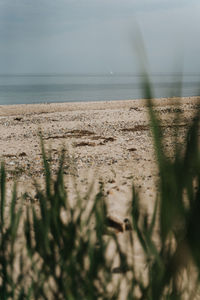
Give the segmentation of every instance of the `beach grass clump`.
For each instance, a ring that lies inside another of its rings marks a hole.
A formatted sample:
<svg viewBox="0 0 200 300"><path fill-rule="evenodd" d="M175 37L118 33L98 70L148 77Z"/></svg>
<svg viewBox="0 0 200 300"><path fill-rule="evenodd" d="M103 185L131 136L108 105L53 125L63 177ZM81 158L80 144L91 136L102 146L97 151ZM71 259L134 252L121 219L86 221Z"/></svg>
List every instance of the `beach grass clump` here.
<svg viewBox="0 0 200 300"><path fill-rule="evenodd" d="M25 295L23 285L23 280L25 275L25 270L23 264L23 254L19 252L20 247L17 242L17 240L19 229L20 221L22 214L22 208L21 206L16 209L17 195L16 188L16 184L14 184L10 206L8 215L6 212L6 206L7 202L6 195L6 176L5 167L3 163L1 163L0 174L0 299L14 299L17 293L18 299L22 299ZM17 267L19 271L17 275L15 271L16 267L16 256L18 256L18 265Z"/></svg>
<svg viewBox="0 0 200 300"><path fill-rule="evenodd" d="M105 226L106 207L104 201L104 197L101 187L95 196L91 207L88 206L87 200L83 199L79 195L72 206L68 200L68 196L64 185L63 176L64 150L62 152L56 178L52 178L50 165L46 156L43 143L42 148L46 185L45 192L36 186L37 195L39 203L39 212L37 212L34 206L27 210L27 217L25 223L25 232L28 252L34 267L33 272L37 271L38 277L32 282L34 285L33 293L35 299L39 299L43 295L47 300L50 295L55 299L96 299L103 297L107 294L106 288L111 279L110 271L111 269L111 261L108 261L105 256L108 243L103 240L103 233Z"/></svg>
<svg viewBox="0 0 200 300"><path fill-rule="evenodd" d="M61 151L58 169L56 176L53 176L51 170L51 159L45 151L42 139L41 144L45 178L45 188L40 186L34 181L35 194L37 195L37 206L35 201L30 201L30 205L26 206L22 217L22 201L20 207L15 205L25 197L17 200L16 185L14 185L13 193L9 211L6 216L9 220L5 221L6 193L6 173L3 163L1 167L1 194L0 203L1 207L0 234L0 299L99 299L110 298L107 287L112 279L111 272L113 259L107 259L106 254L110 240L114 240L111 235L106 241L103 237L106 229L105 225L107 214L103 190L103 186L101 185L98 192L89 203L84 194L83 198L78 194L73 204L69 202L67 191L64 184L63 171L65 156L65 150ZM19 230L19 225L21 219L22 221L22 230ZM87 197L91 197L92 187ZM115 295L116 291L111 291L112 297ZM18 246L23 242L23 247Z"/></svg>
<svg viewBox="0 0 200 300"><path fill-rule="evenodd" d="M178 142L178 129L176 129L174 139L174 146L175 150L173 158L169 158L164 147L165 146L161 124L153 109L150 86L147 86L147 105L149 110L150 122L153 138L159 173L159 185L157 197L155 202L154 211L150 219L147 213L141 211L140 206L139 196L133 189L132 214L132 218L134 226L139 242L143 249L148 273L146 282L144 284L140 277L136 281L141 293L140 299L197 299L199 295L200 253L199 233L200 227L200 169L199 126L200 112L198 109L187 129L184 142Z"/></svg>

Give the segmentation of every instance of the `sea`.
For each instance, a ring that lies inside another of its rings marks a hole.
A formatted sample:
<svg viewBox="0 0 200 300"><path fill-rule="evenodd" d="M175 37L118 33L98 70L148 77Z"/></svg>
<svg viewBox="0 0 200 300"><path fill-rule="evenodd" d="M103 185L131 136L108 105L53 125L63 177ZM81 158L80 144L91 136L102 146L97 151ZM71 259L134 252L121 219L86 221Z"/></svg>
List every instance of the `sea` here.
<svg viewBox="0 0 200 300"><path fill-rule="evenodd" d="M100 101L138 99L146 97L144 86L144 82L146 82L146 75L141 74L117 73L111 72L107 74L0 74L0 105L24 104L45 103L79 102ZM186 73L182 74L176 73L155 73L153 74L149 74L148 79L150 83L153 98L154 97L196 96L200 94L200 74L196 73Z"/></svg>

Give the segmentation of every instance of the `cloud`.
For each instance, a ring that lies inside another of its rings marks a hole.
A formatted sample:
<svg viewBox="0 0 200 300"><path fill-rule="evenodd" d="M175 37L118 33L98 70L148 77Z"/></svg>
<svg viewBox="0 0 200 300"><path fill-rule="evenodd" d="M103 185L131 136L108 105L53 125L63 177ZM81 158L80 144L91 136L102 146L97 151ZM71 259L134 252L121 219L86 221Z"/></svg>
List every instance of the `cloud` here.
<svg viewBox="0 0 200 300"><path fill-rule="evenodd" d="M198 68L194 61L199 57L195 49L200 49L200 43L198 39L200 32L198 24L200 12L200 8L197 0L159 0L58 0L16 0L0 0L0 63L2 71L33 72L46 71L59 72L70 71L102 71L108 68L124 71L133 69L136 64L137 60L133 53L134 36L136 19L144 38L151 66L164 69L168 68L173 60L173 53L180 53L184 43L188 65L192 68Z"/></svg>

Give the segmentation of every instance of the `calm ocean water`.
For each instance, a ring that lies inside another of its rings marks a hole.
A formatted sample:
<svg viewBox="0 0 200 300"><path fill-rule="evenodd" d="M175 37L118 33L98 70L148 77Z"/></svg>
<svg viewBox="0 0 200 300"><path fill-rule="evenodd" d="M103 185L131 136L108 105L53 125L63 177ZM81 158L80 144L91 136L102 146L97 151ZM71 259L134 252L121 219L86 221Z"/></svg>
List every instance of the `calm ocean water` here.
<svg viewBox="0 0 200 300"><path fill-rule="evenodd" d="M143 77L140 75L110 73L105 75L85 74L74 75L66 74L40 74L0 75L0 105L13 104L45 103L58 102L72 102L97 101L131 99L136 99L144 97L142 86ZM200 87L200 74L184 74L182 77L178 74L154 74L150 76L152 84L153 90L155 97L182 96L192 96L199 95Z"/></svg>

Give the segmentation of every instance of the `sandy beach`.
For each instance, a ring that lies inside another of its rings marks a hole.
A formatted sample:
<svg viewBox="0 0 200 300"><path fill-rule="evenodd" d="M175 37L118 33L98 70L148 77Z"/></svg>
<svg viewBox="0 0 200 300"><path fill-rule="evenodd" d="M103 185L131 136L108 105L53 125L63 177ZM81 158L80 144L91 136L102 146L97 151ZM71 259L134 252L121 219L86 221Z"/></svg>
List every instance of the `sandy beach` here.
<svg viewBox="0 0 200 300"><path fill-rule="evenodd" d="M66 157L65 172L66 177L74 176L81 191L85 191L90 183L94 180L103 182L108 205L110 213L122 218L129 214L131 195L131 189L133 182L142 196L144 204L150 211L155 194L158 171L156 167L153 144L148 118L148 111L145 100L125 100L121 101L78 103L22 105L0 106L0 159L5 161L8 185L10 187L13 178L17 178L19 194L30 189L34 178L42 182L43 177L40 139L39 134L41 131L46 150L51 150L52 156L52 173L56 172L60 150L63 146L67 151ZM173 143L171 132L177 110L180 112L180 132L184 132L199 104L200 97L160 99L153 100L156 112L162 120L167 150L171 151ZM8 193L12 190L8 188Z"/></svg>
<svg viewBox="0 0 200 300"><path fill-rule="evenodd" d="M109 216L123 222L124 218L130 218L131 209L132 187L133 183L140 196L142 208L151 216L155 200L159 179L151 130L149 126L149 115L145 100L126 100L120 101L81 103L49 104L0 106L0 159L5 162L7 173L7 195L9 200L12 192L13 181L17 180L18 192L18 199L25 191L27 196L24 205L29 205L32 196L35 206L39 205L33 184L34 179L43 187L44 179L40 139L41 133L47 153L51 153L52 174L56 174L61 149L64 147L66 151L66 158L64 166L65 183L72 205L76 195L74 185L83 196L94 181L94 193L98 190L99 184L103 183L105 198L107 203ZM157 99L153 100L155 113L161 119L165 148L169 156L173 158L173 147L174 129L178 129L180 143L184 140L185 133L196 111L200 106L200 97ZM139 243L134 242L134 255L127 241L129 237L129 232L121 232L117 237L123 251L127 253L128 259L135 258L138 271L139 273L144 266L142 251ZM121 299L126 299L126 286L122 286ZM115 274L112 280L117 281L122 274ZM114 263L114 267L118 268L119 264L118 257ZM114 251L111 246L109 254L112 258ZM5 206L10 206L8 201Z"/></svg>

